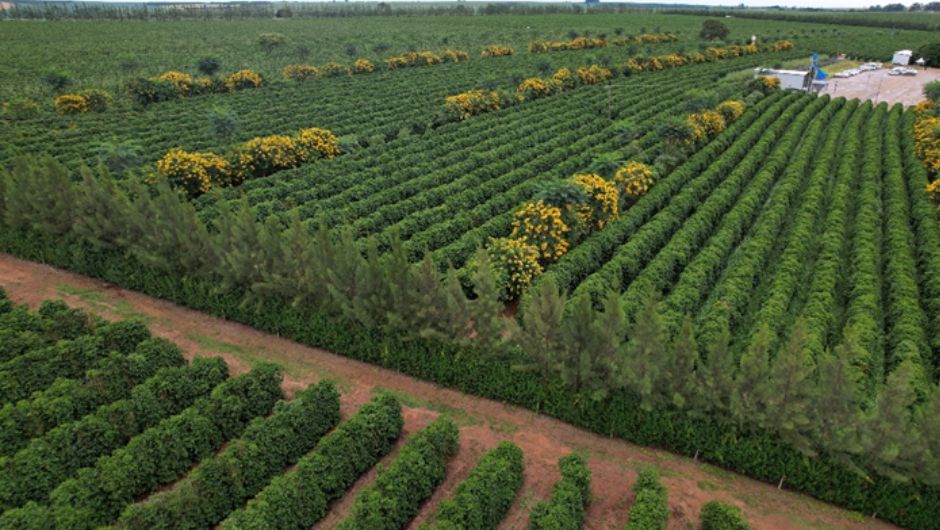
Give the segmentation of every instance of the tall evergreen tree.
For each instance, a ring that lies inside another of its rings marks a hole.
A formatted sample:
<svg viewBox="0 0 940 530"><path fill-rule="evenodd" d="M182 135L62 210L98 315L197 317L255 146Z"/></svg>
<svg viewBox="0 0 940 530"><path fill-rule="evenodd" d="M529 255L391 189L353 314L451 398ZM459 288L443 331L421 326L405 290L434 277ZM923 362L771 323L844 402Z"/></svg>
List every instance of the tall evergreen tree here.
<svg viewBox="0 0 940 530"><path fill-rule="evenodd" d="M924 446L919 439L920 432L914 428L912 410L917 398L913 382L915 371L911 361L904 361L895 368L878 394L874 407L868 412L860 429L861 437L861 445L864 457L862 468L874 470L883 475L898 481L907 482L914 473L918 462L922 460L923 454L919 449Z"/></svg>
<svg viewBox="0 0 940 530"><path fill-rule="evenodd" d="M280 249L273 256L270 269L260 271L264 280L257 285L257 289L267 294L272 294L290 302L293 307L310 306L322 308L328 293L324 285L325 278L322 267L315 260L313 249L315 245L313 238L295 209L289 215L286 228L279 235Z"/></svg>
<svg viewBox="0 0 940 530"><path fill-rule="evenodd" d="M485 249L479 249L474 259L476 263L471 279L476 298L470 301L468 305L470 320L472 327L471 337L474 345L483 350L498 351L500 346L504 343L508 331L507 320L502 316L503 304L500 298L501 292L497 276L488 254Z"/></svg>
<svg viewBox="0 0 940 530"><path fill-rule="evenodd" d="M680 409L694 408L700 406L702 397L698 373L701 362L694 333L694 324L691 315L686 315L675 338L667 350L670 356L666 371L667 375L663 381L664 397L674 406Z"/></svg>
<svg viewBox="0 0 940 530"><path fill-rule="evenodd" d="M45 157L37 160L24 158L15 160L6 178L4 206L5 222L9 227L29 229L46 236L60 236L68 233L73 226L75 211L75 193L68 170L63 165L51 158Z"/></svg>
<svg viewBox="0 0 940 530"><path fill-rule="evenodd" d="M522 318L522 326L515 327L513 335L515 340L522 348L531 362L513 366L518 370L539 372L544 378L549 378L557 373L565 348L565 335L562 325L565 315L566 298L557 288L551 275L544 281L539 283L527 297L527 302Z"/></svg>
<svg viewBox="0 0 940 530"><path fill-rule="evenodd" d="M131 206L126 194L119 190L114 181L102 165L97 173L88 168L84 168L80 171L82 178L82 185L78 187L76 198L76 215L73 229L76 235L96 248L110 250L119 249L131 236L128 226L125 221Z"/></svg>
<svg viewBox="0 0 940 530"><path fill-rule="evenodd" d="M765 404L768 400L770 388L768 379L769 371L769 352L772 340L772 333L768 325L762 325L754 336L740 360L731 397L731 416L740 428L748 424L761 427L765 425Z"/></svg>
<svg viewBox="0 0 940 530"><path fill-rule="evenodd" d="M656 308L657 298L651 295L637 314L635 322L631 329L628 342L626 346L622 375L622 383L640 396L643 409L650 410L663 401L664 393L660 382L671 374L664 373L668 364L669 348L661 318Z"/></svg>
<svg viewBox="0 0 940 530"><path fill-rule="evenodd" d="M469 312L469 302L467 298L457 272L453 267L449 267L443 282L443 291L441 299L442 307L442 318L437 324L442 338L462 343L468 340L468 336L472 329L467 316Z"/></svg>
<svg viewBox="0 0 940 530"><path fill-rule="evenodd" d="M723 415L728 414L730 410L730 400L734 385L733 376L735 364L729 347L731 338L730 331L726 323L714 343L709 346L703 369L699 378L703 396L701 412L713 412Z"/></svg>
<svg viewBox="0 0 940 530"><path fill-rule="evenodd" d="M603 398L608 392L611 382L612 364L622 342L624 317L617 293L612 291L605 302L605 310L602 314L594 311L590 295L580 294L573 299L571 311L565 315L563 323L563 341L561 346L564 350L561 366L561 374L564 381L576 392L584 392L593 399Z"/></svg>
<svg viewBox="0 0 940 530"><path fill-rule="evenodd" d="M181 276L205 277L218 272L216 248L205 224L198 218L194 206L186 200L162 178L150 185L131 180L129 191L133 206L127 219L129 232L134 238L124 243L133 256L146 265Z"/></svg>
<svg viewBox="0 0 940 530"><path fill-rule="evenodd" d="M808 435L812 425L811 419L813 398L815 387L813 379L814 364L807 347L807 334L802 320L797 320L787 342L770 363L770 374L766 400L766 425L785 441L806 454L812 455L814 451Z"/></svg>
<svg viewBox="0 0 940 530"><path fill-rule="evenodd" d="M220 278L223 288L227 290L244 289L249 295L256 284L263 282L262 270L270 270L276 261L277 245L276 237L281 230L272 235L269 231L273 226L263 224L258 221L245 197L232 203L222 202L219 209L220 214L215 223L216 236L215 241L221 266L216 271Z"/></svg>
<svg viewBox="0 0 940 530"><path fill-rule="evenodd" d="M813 400L813 422L818 432L817 439L822 449L835 458L848 465L861 451L858 436L858 426L861 419L863 396L864 375L852 362L860 354L858 345L853 336L846 336L843 342L832 351L824 351L817 362L817 380Z"/></svg>
<svg viewBox="0 0 940 530"><path fill-rule="evenodd" d="M919 438L926 443L924 452L921 458L919 467L925 477L925 481L932 484L940 484L940 385L934 385L929 397L919 409L916 418L916 422L919 433Z"/></svg>

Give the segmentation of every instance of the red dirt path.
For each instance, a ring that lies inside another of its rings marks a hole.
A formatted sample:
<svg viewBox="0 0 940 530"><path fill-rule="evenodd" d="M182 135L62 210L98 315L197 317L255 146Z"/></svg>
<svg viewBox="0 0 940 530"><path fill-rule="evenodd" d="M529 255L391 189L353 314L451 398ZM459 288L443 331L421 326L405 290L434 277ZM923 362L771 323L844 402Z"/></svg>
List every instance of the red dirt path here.
<svg viewBox="0 0 940 530"><path fill-rule="evenodd" d="M272 360L285 367L285 389L289 392L325 377L336 382L342 393L342 411L345 418L381 387L394 391L404 403L405 429L410 434L441 413L449 414L461 427L459 454L449 465L447 478L410 527L416 529L474 466L480 454L508 438L525 451L525 483L501 529L526 529L529 509L539 500L550 496L553 483L559 478L556 460L574 449L584 453L593 472L592 501L587 512L586 529L623 529L633 497L632 488L639 467L656 465L669 492L670 529L696 528L701 505L710 500L720 500L740 506L754 529L778 530L815 528L888 529L895 526L697 462L692 459L596 435L527 410L441 388L433 384L313 348L89 278L0 254L0 284L14 301L35 307L45 299L60 299L108 319L143 317L154 334L178 343L188 357L222 355L235 373L246 371L253 362ZM330 528L348 510L354 495L348 495L333 507L330 516L314 528ZM372 482L375 472L369 472L355 484L354 492Z"/></svg>

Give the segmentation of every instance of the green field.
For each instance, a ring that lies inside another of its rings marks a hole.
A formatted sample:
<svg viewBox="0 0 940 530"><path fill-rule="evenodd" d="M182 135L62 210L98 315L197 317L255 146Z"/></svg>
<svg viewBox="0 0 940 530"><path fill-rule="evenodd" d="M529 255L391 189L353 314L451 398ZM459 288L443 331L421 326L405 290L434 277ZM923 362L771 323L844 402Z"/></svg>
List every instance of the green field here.
<svg viewBox="0 0 940 530"><path fill-rule="evenodd" d="M896 49L920 47L937 39L930 31L859 25L866 13L777 21L773 12L719 19L731 32L721 41L702 40L703 15L628 11L585 14L319 17L132 21L104 20L10 21L0 24L0 39L11 44L0 60L0 100L8 102L0 127L0 249L97 277L472 394L529 407L594 431L672 450L910 528L930 528L940 516L940 389L940 224L927 187L938 175L921 162L930 134L918 133L937 111L779 90L751 78L754 67L807 65L811 53L887 62ZM144 528L150 520L170 521L185 493L134 506L132 498L161 484L154 479L108 506L94 479L118 465L101 459L93 471L33 494L0 483L10 521L87 521ZM144 107L124 91L129 82L174 70L197 76L196 62L208 57L222 64L217 79L198 95L198 81ZM288 64L352 63L359 58L374 62L375 72L294 81L280 76ZM56 113L53 99L85 89L106 89L114 98L101 112ZM383 60L407 51L467 51L468 60L392 69ZM533 39L574 42L575 37L606 38L604 47L533 53L527 49ZM228 74L247 67L266 78L262 87L221 89ZM382 503L366 495L342 528L362 528ZM263 489L255 487L198 522L214 526ZM301 143L301 130L327 128L333 151ZM615 45L623 37L669 33L676 40ZM424 439L442 459L449 452L446 432ZM253 511L276 517L261 501L236 512L232 529ZM283 35L284 42L265 51L257 39L268 32ZM490 44L513 47L511 56L481 57ZM56 91L43 79L52 70L71 82ZM403 528L415 514L410 508L386 519ZM30 116L15 114L24 97L39 103ZM647 180L624 177L631 166L649 169ZM284 481L269 495L296 495ZM490 103L454 111L475 96ZM22 503L47 498L34 513ZM880 25L901 18L878 14Z"/></svg>

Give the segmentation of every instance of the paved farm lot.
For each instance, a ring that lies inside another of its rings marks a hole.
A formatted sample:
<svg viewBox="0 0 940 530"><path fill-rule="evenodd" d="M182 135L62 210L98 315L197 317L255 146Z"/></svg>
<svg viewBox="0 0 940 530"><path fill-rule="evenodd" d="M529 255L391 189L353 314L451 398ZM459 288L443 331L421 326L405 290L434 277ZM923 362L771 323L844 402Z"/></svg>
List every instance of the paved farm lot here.
<svg viewBox="0 0 940 530"><path fill-rule="evenodd" d="M878 102L896 103L900 102L907 106L914 105L925 99L923 92L923 86L932 81L940 80L940 69L935 68L919 69L917 76L892 76L887 74L891 67L887 64L886 67L875 71L865 72L851 78L831 78L828 86L823 92L835 97L842 96L850 99L857 98L863 100L869 99Z"/></svg>

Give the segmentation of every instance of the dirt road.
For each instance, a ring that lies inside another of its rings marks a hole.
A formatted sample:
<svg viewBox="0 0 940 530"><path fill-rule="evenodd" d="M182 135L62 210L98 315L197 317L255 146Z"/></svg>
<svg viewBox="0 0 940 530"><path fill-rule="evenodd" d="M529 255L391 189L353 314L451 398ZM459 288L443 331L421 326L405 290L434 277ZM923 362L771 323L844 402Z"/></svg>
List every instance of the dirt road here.
<svg viewBox="0 0 940 530"><path fill-rule="evenodd" d="M222 355L235 373L247 370L255 361L274 361L285 367L285 387L289 392L325 377L335 382L342 392L342 411L346 417L381 387L395 392L405 405L406 432L414 432L439 414L449 414L461 428L459 454L450 465L447 479L410 528L417 526L472 468L480 454L503 440L513 440L525 453L525 483L502 529L526 529L529 509L539 500L550 496L553 483L559 478L556 460L574 449L584 453L593 473L592 496L585 529L623 529L633 497L632 487L638 469L651 465L659 469L669 493L670 529L697 528L699 509L708 500L719 500L739 505L754 529L886 529L894 526L845 510L673 454L599 436L527 410L460 393L321 350L311 348L243 326L89 278L0 254L0 284L14 301L35 307L45 299L60 299L108 319L140 318L146 321L154 334L178 343L188 357ZM317 528L327 528L349 508L351 496L347 496ZM354 486L359 490L371 481L371 472Z"/></svg>

